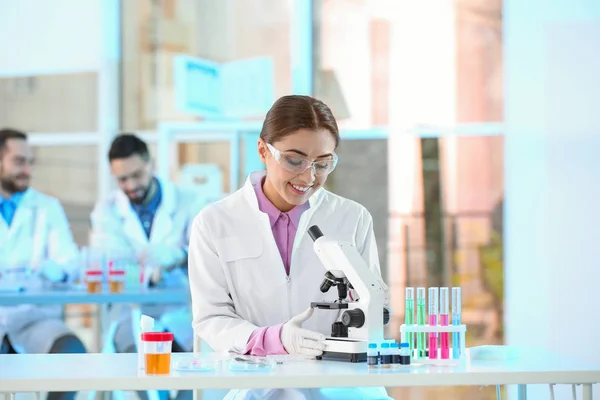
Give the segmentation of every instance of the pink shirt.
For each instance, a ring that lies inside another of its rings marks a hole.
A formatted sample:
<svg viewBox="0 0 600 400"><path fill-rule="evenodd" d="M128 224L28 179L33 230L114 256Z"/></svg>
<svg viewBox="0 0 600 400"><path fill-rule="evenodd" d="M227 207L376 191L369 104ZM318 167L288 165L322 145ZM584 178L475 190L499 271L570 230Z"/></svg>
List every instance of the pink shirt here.
<svg viewBox="0 0 600 400"><path fill-rule="evenodd" d="M292 249L300 218L303 212L309 208L309 203L307 202L285 213L276 208L266 197L262 188L263 179L260 185L254 187L258 202L258 206L260 210L268 215L275 241L281 256L287 276L290 274L290 269ZM280 340L280 332L283 324L278 324L273 326L257 328L251 335L248 341L245 353L259 356L273 354L287 354Z"/></svg>

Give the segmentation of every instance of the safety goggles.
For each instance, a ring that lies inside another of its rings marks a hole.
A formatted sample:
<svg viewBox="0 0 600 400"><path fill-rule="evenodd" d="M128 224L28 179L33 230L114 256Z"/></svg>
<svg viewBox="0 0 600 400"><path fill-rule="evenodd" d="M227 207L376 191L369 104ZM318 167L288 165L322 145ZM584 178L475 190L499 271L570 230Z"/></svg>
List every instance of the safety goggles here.
<svg viewBox="0 0 600 400"><path fill-rule="evenodd" d="M270 144L266 143L268 148L275 159L284 169L293 174L300 175L310 168L313 169L315 176L325 176L332 172L337 164L338 158L336 154L334 154L330 157L313 161L309 160L301 155L293 153L280 151Z"/></svg>

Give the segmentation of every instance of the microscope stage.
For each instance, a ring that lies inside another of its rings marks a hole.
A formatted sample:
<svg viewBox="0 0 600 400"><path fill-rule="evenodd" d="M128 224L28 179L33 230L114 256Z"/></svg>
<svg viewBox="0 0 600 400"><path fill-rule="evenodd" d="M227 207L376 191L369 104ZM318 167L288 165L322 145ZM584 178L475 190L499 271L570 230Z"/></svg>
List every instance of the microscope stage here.
<svg viewBox="0 0 600 400"><path fill-rule="evenodd" d="M321 309L327 309L331 310L342 309L348 309L348 303L338 302L312 302L311 305L312 308Z"/></svg>

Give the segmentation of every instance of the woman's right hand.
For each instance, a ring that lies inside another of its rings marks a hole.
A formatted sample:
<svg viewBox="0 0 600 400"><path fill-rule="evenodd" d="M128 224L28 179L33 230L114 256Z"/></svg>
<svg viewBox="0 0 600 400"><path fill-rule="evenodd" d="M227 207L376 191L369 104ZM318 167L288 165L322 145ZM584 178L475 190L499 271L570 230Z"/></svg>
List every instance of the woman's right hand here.
<svg viewBox="0 0 600 400"><path fill-rule="evenodd" d="M282 326L280 337L283 345L288 354L298 354L312 356L320 356L325 348L325 335L320 333L302 328L302 324L311 316L314 310L309 307L307 310L291 319Z"/></svg>

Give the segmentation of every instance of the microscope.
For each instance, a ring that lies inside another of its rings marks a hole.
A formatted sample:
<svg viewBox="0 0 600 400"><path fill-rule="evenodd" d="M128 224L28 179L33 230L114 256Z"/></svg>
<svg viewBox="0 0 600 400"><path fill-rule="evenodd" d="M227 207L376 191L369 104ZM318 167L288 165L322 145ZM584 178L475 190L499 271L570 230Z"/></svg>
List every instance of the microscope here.
<svg viewBox="0 0 600 400"><path fill-rule="evenodd" d="M384 342L384 326L389 320L389 311L384 307L385 295L385 290L381 283L380 277L373 273L354 245L350 243L337 241L323 235L318 226L314 225L307 230L313 242L314 249L326 270L325 277L320 287L321 293L326 293L333 285L337 288L338 300L331 302L312 302L311 307L316 309L331 310L341 313L341 320L333 323L331 336L326 338L325 349L322 355L316 359L340 360L354 362L365 362L367 358L367 352L368 344L373 342L378 344ZM358 293L358 299L347 300L349 287Z"/></svg>

